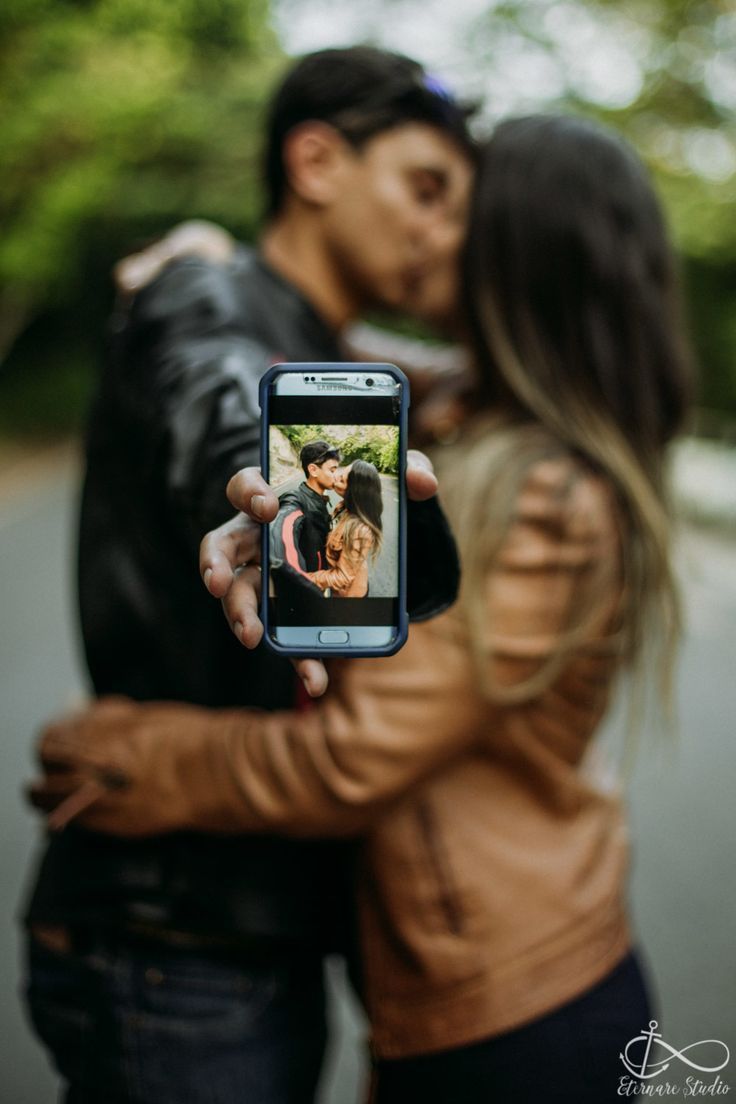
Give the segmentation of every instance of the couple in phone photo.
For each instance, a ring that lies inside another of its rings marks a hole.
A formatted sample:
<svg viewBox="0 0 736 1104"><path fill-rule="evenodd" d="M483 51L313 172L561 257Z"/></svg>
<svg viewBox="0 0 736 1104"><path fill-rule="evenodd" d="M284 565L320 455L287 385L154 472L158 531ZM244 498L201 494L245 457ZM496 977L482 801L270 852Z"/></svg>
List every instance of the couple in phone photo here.
<svg viewBox="0 0 736 1104"><path fill-rule="evenodd" d="M286 490L279 496L280 508L271 530L272 579L279 595L296 585L302 595L307 590L321 597L362 598L369 594L369 563L374 563L383 544L383 501L380 477L374 464L358 459L342 467L339 449L324 440L313 440L303 446L298 457L305 477L295 488Z"/></svg>

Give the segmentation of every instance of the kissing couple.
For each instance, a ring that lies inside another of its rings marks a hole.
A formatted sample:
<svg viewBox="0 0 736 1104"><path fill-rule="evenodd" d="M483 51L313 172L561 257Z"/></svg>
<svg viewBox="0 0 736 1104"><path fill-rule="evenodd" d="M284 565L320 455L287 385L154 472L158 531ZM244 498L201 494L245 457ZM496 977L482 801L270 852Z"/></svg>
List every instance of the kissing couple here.
<svg viewBox="0 0 736 1104"><path fill-rule="evenodd" d="M342 467L339 449L322 440L314 440L301 447L299 460L304 473L304 482L279 496L280 509L271 529L271 559L275 584L280 590L280 583L288 578L302 588L319 590L321 597L358 598L367 597L369 588L368 561L374 562L381 548L383 533L382 519L383 507L381 484L377 468L371 463L359 459ZM338 498L333 507L328 492Z"/></svg>

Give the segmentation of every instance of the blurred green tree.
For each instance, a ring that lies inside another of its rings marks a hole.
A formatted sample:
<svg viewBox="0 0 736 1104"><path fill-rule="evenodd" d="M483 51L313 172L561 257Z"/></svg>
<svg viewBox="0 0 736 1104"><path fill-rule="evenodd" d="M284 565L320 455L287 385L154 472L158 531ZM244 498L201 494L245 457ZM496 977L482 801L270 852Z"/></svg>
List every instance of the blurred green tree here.
<svg viewBox="0 0 736 1104"><path fill-rule="evenodd" d="M460 45L471 90L483 100L490 117L533 110L570 110L599 118L622 132L639 151L652 170L683 259L684 279L701 374L700 404L736 416L736 124L736 8L724 0L491 0L485 10L467 22Z"/></svg>
<svg viewBox="0 0 736 1104"><path fill-rule="evenodd" d="M216 220L242 237L252 237L259 213L258 155L261 105L285 61L268 22L267 0L39 0L5 0L0 8L0 87L5 108L0 118L4 171L0 180L0 362L0 428L63 429L76 421L112 298L109 271L112 260L184 218L201 217Z"/></svg>
<svg viewBox="0 0 736 1104"><path fill-rule="evenodd" d="M292 445L296 464L300 452L304 445L311 441L322 439L332 443L340 450L343 464L348 464L357 459L374 464L378 471L385 474L394 475L398 474L398 429L390 426L359 426L351 427L313 424L311 425L281 425L279 428Z"/></svg>

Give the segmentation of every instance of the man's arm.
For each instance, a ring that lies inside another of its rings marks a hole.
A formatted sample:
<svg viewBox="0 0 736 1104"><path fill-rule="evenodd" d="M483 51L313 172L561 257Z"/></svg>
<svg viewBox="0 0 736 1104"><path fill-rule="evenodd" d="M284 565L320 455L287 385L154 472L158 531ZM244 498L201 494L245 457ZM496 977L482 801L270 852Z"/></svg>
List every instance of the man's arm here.
<svg viewBox="0 0 736 1104"><path fill-rule="evenodd" d="M141 440L130 445L142 449L150 465L152 485L160 487L169 523L180 533L190 548L196 549L203 533L224 520L229 511L224 489L230 476L244 464L258 463L260 435L258 380L270 362L270 352L243 329L241 294L231 270L193 257L172 263L132 301L125 327L117 337L109 380L116 407Z"/></svg>

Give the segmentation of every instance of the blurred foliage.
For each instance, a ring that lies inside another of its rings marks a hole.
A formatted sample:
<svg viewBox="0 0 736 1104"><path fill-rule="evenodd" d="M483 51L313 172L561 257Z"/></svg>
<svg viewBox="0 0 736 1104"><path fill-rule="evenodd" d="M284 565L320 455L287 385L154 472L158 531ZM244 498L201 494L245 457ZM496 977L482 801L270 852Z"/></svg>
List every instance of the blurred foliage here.
<svg viewBox="0 0 736 1104"><path fill-rule="evenodd" d="M330 441L325 435L327 431L323 425L315 425L299 424L297 425L279 425L278 427L284 435L288 439L294 450L297 462L302 448L309 442L324 439Z"/></svg>
<svg viewBox="0 0 736 1104"><path fill-rule="evenodd" d="M278 427L288 439L294 449L297 460L302 448L309 442L322 439L333 443L340 451L342 464L348 464L358 459L371 463L383 474L398 475L398 431L395 427L385 426L371 426L339 427L340 433L336 432L336 427L328 425L303 425L282 425Z"/></svg>
<svg viewBox="0 0 736 1104"><path fill-rule="evenodd" d="M285 60L267 23L267 0L49 0L4 0L0 10L0 87L5 108L0 119L4 169L0 182L0 361L0 430L62 431L77 423L100 347L113 294L109 273L113 261L183 219L195 216L216 220L241 237L253 237L260 210L258 163L262 105Z"/></svg>
<svg viewBox="0 0 736 1104"><path fill-rule="evenodd" d="M469 84L491 116L542 109L572 111L593 116L621 131L636 147L652 171L683 261L683 274L693 335L700 367L700 403L708 408L736 414L736 53L736 10L730 0L514 0L488 4L488 10L468 23L464 33L465 71L477 75Z"/></svg>
<svg viewBox="0 0 736 1104"><path fill-rule="evenodd" d="M112 262L185 218L212 218L243 239L254 238L260 209L258 162L263 106L286 61L269 23L268 0L5 0L0 8L0 89L5 107L0 122L4 167L0 187L0 432L60 433L78 425L100 351L113 294L109 274ZM736 219L734 213L736 150L736 13L728 0L489 0L485 8L457 9L429 0L421 19L443 18L455 37L440 32L442 73L483 102L486 125L501 115L532 110L572 110L593 115L619 128L638 148L654 172L684 258L684 274L703 377L701 403L736 414ZM376 0L369 10L357 0L339 0L340 13L354 5L362 33L387 46L413 52L416 36L400 32L400 15L417 19L414 0ZM272 0L285 23L298 17L315 27L326 0Z"/></svg>

